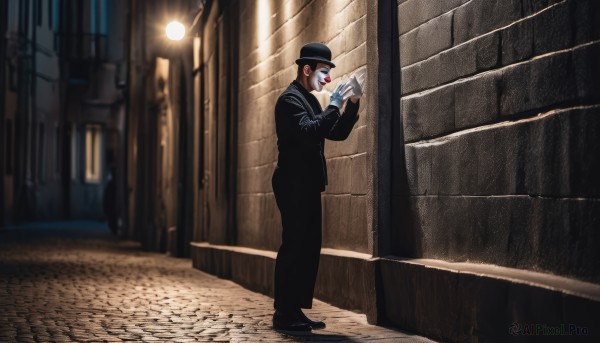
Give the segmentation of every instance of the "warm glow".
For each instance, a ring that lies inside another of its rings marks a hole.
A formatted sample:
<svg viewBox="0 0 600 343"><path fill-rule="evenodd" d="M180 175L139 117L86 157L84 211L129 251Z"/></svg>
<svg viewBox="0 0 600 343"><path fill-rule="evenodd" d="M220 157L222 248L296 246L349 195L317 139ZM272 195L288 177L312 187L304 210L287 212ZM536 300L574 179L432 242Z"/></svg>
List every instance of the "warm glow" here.
<svg viewBox="0 0 600 343"><path fill-rule="evenodd" d="M185 35L185 29L184 25L180 22L176 21L171 21L166 27L166 34L169 39L172 40L178 41L182 39Z"/></svg>
<svg viewBox="0 0 600 343"><path fill-rule="evenodd" d="M271 12L270 5L268 0L259 0L257 5L258 15L258 46L264 51L266 51L264 45L271 34Z"/></svg>
<svg viewBox="0 0 600 343"><path fill-rule="evenodd" d="M101 162L101 158L102 130L100 125L86 125L85 148L86 146L85 163L85 182L99 182L101 178L101 173L102 169Z"/></svg>

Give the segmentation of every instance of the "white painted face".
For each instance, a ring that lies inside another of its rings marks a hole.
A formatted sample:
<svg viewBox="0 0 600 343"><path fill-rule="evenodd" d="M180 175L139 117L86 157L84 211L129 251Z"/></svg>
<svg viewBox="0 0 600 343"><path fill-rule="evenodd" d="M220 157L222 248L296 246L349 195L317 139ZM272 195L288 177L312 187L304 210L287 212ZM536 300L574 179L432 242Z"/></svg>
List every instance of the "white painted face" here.
<svg viewBox="0 0 600 343"><path fill-rule="evenodd" d="M317 66L315 71L310 73L309 78L309 83L313 89L319 92L322 90L324 85L331 82L331 78L329 74L331 68L327 65L320 63Z"/></svg>

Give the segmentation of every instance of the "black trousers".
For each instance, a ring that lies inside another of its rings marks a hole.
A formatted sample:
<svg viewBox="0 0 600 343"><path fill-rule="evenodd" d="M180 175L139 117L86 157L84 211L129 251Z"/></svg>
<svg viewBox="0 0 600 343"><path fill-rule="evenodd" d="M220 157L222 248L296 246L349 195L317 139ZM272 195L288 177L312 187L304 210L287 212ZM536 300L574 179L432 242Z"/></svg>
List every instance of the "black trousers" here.
<svg viewBox="0 0 600 343"><path fill-rule="evenodd" d="M311 188L293 181L283 175L282 170L278 169L274 173L272 183L277 204L281 214L283 230L282 235L282 242L277 255L275 270L275 301L274 305L275 309L286 311L302 308L311 308L320 256L321 242L321 191L315 187Z"/></svg>

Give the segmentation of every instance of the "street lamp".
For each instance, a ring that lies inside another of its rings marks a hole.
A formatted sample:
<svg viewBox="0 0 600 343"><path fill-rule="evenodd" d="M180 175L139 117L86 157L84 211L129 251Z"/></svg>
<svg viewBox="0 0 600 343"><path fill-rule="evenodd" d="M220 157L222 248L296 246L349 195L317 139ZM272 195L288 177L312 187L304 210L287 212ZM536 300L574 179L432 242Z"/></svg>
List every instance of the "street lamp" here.
<svg viewBox="0 0 600 343"><path fill-rule="evenodd" d="M171 21L166 27L166 33L167 37L171 40L178 41L182 39L185 35L185 27L181 22L177 21Z"/></svg>

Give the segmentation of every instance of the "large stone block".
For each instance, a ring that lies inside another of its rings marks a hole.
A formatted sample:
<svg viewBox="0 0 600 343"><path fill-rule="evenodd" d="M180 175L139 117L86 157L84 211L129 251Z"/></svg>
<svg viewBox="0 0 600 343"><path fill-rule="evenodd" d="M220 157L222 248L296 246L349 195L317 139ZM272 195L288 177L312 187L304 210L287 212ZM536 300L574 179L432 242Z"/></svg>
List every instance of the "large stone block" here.
<svg viewBox="0 0 600 343"><path fill-rule="evenodd" d="M432 149L418 144L405 144L406 167L409 191L411 195L426 195L431 194L431 159ZM397 178L400 175L396 175Z"/></svg>
<svg viewBox="0 0 600 343"><path fill-rule="evenodd" d="M447 13L432 20L412 31L400 36L400 53L401 66L403 67L425 59L447 49L452 46L452 13Z"/></svg>
<svg viewBox="0 0 600 343"><path fill-rule="evenodd" d="M343 18L345 23L351 23L357 21L361 18L366 16L366 4L368 0L354 0L349 2L348 6L343 10L344 14ZM336 1L332 1L333 3L338 2ZM341 25L344 26L344 24Z"/></svg>
<svg viewBox="0 0 600 343"><path fill-rule="evenodd" d="M328 194L349 194L352 188L352 162L350 157L340 157L327 160L328 182L327 188L326 190Z"/></svg>
<svg viewBox="0 0 600 343"><path fill-rule="evenodd" d="M564 49L573 45L573 26L572 19L572 1L559 4L540 13L533 18L533 31L534 37L533 41L534 55L541 55L550 52Z"/></svg>
<svg viewBox="0 0 600 343"><path fill-rule="evenodd" d="M272 191L271 180L275 166L275 163L269 164L257 167L252 167L245 169L238 169L237 176L238 174L238 193L266 193Z"/></svg>
<svg viewBox="0 0 600 343"><path fill-rule="evenodd" d="M351 182L350 193L356 195L363 195L367 193L368 186L367 173L367 153L362 153L362 154L351 156L351 167L350 171L351 175Z"/></svg>
<svg viewBox="0 0 600 343"><path fill-rule="evenodd" d="M238 144L238 167L241 168L255 167L272 163L277 159L277 146L273 136L269 138L260 140L256 140L251 142Z"/></svg>
<svg viewBox="0 0 600 343"><path fill-rule="evenodd" d="M336 59L348 51L347 45L355 45L351 48L353 49L365 41L360 42L356 40L357 41L348 42L348 29L347 29L334 36L331 40L327 42L327 46L329 47L332 52L333 61L336 63ZM335 81L338 74L336 69L333 69L332 73L330 74Z"/></svg>
<svg viewBox="0 0 600 343"><path fill-rule="evenodd" d="M252 194L238 195L236 206L236 242L238 245L260 249L275 250L279 247L281 235L281 227L280 214L275 202L273 193L267 194Z"/></svg>
<svg viewBox="0 0 600 343"><path fill-rule="evenodd" d="M521 114L550 107L569 100L573 100L577 97L576 74L577 66L575 66L570 52L557 53L525 63L509 67L503 70L501 87L502 91L500 105L500 111L502 116L509 116Z"/></svg>
<svg viewBox="0 0 600 343"><path fill-rule="evenodd" d="M507 25L521 18L521 1L517 0L474 0L456 9L454 13L454 22L453 29L454 45L460 44L478 36Z"/></svg>
<svg viewBox="0 0 600 343"><path fill-rule="evenodd" d="M544 198L524 196L505 196L499 197L473 196L469 197L453 196L434 197L430 196L411 197L411 213L420 256L445 260L490 263L509 267L543 271L598 283L600 266L600 253L592 248L600 241L600 237L597 233L600 226L600 202L592 200Z"/></svg>
<svg viewBox="0 0 600 343"><path fill-rule="evenodd" d="M562 1L563 0L523 0L523 8L524 16L528 16L543 10L553 5Z"/></svg>
<svg viewBox="0 0 600 343"><path fill-rule="evenodd" d="M485 152L482 153L483 150L491 148L480 143L484 142L479 141L475 135L466 135L459 138L457 150L459 160L455 162L459 164L459 184L460 194L477 194L480 192L479 177L479 165L481 156L486 156Z"/></svg>
<svg viewBox="0 0 600 343"><path fill-rule="evenodd" d="M524 340L541 341L563 341L567 338L572 340L590 342L597 340L599 335L597 330L600 304L600 290L596 285L556 276L474 263L449 263L437 260L384 258L378 261L381 278L382 308L384 315L380 322L389 322L404 329L416 331L438 340L451 341L520 342ZM590 329L587 335L578 335L550 336L524 331L524 324L535 325L559 326L564 323L568 331L570 324Z"/></svg>
<svg viewBox="0 0 600 343"><path fill-rule="evenodd" d="M416 94L402 98L401 101L404 129L404 140L408 142L439 135L454 130L454 99L454 86L453 84L430 91Z"/></svg>
<svg viewBox="0 0 600 343"><path fill-rule="evenodd" d="M344 51L351 51L366 41L366 17L364 16L359 19L351 24L345 30L345 44ZM365 1L361 0L359 1Z"/></svg>
<svg viewBox="0 0 600 343"><path fill-rule="evenodd" d="M377 307L377 299L378 295L375 282L376 278L376 267L375 262L368 258L371 256L364 254L359 254L347 251L338 251L330 249L323 249L321 254L320 263L315 290L315 297L339 307L361 312L366 314L368 319L376 317Z"/></svg>
<svg viewBox="0 0 600 343"><path fill-rule="evenodd" d="M573 63L576 67L575 74L576 79L577 97L588 103L598 103L600 100L600 66L597 62L600 58L600 43L597 42L574 50L573 55Z"/></svg>
<svg viewBox="0 0 600 343"><path fill-rule="evenodd" d="M346 239L339 237L346 234L348 229L352 224L350 223L351 211L351 195L326 195L328 194L322 196L323 226L323 241L322 246L329 248L338 249L345 245Z"/></svg>
<svg viewBox="0 0 600 343"><path fill-rule="evenodd" d="M417 326L415 313L416 307L416 299L413 295L415 291L416 281L413 277L419 267L408 263L395 263L386 259L379 261L379 267L381 275L381 287L385 301L383 310L385 319L391 322L398 327L415 330Z"/></svg>
<svg viewBox="0 0 600 343"><path fill-rule="evenodd" d="M222 278L231 278L231 255L226 251L213 248L209 243L192 243L191 253L192 257L192 263L194 268L199 269Z"/></svg>
<svg viewBox="0 0 600 343"><path fill-rule="evenodd" d="M522 194L526 193L524 186L523 187L525 170L524 165L530 162L525 154L525 150L528 145L523 142L530 136L525 127L514 126L509 123L501 123L494 126L493 133L485 137L484 133L477 135L476 140L486 143L486 147L478 155L478 170L480 171L478 181L478 195L507 194Z"/></svg>
<svg viewBox="0 0 600 343"><path fill-rule="evenodd" d="M440 143L431 145L431 171L430 188L431 194L444 195L456 195L460 193L460 185L459 154L458 145L455 140L452 144L448 144Z"/></svg>
<svg viewBox="0 0 600 343"><path fill-rule="evenodd" d="M524 60L528 59L533 56L534 35L533 30L533 20L526 20L516 23L501 31L502 39L502 65L509 65Z"/></svg>
<svg viewBox="0 0 600 343"><path fill-rule="evenodd" d="M499 91L498 88L501 77L501 73L497 72L489 72L467 80L455 84L455 128L459 129L471 127L487 123L492 122L498 117L498 95Z"/></svg>
<svg viewBox="0 0 600 343"><path fill-rule="evenodd" d="M273 253L261 255L262 254L250 254L243 251L230 251L231 275L231 279L249 289L272 297L274 294L274 276L275 264L273 258Z"/></svg>
<svg viewBox="0 0 600 343"><path fill-rule="evenodd" d="M367 136L368 133L367 126L364 124L360 126L359 127L357 122L356 127L356 131L354 134L356 135L357 143L357 148L356 153L367 152L367 143L368 145ZM359 122L362 121L367 121L363 119L366 116L363 114L359 120Z"/></svg>
<svg viewBox="0 0 600 343"><path fill-rule="evenodd" d="M466 212L471 212L468 216L470 222L461 223L469 232L470 239L465 240L466 249L468 260L484 260L492 264L499 265L503 265L507 259L508 247L511 243L510 231L505 229L508 227L522 227L527 225L527 221L522 220L523 216L527 214L518 205L521 198L515 198L516 201L511 202L501 197L489 197L483 201L471 201L474 199L465 199L461 207ZM511 210L516 207L518 210Z"/></svg>
<svg viewBox="0 0 600 343"><path fill-rule="evenodd" d="M600 161L597 157L600 153L600 148L597 137L597 133L600 128L599 116L600 110L599 106L594 106L581 111L577 116L569 117L572 133L569 138L569 144L568 155L563 156L563 159L569 158L569 177L571 188L575 194L581 194L581 196L592 198L599 198L600 190L600 180L597 176L600 172Z"/></svg>
<svg viewBox="0 0 600 343"><path fill-rule="evenodd" d="M276 18L273 18L274 22L274 30L280 29L284 24L288 22L289 19L293 17L298 10L298 6L307 2L303 1L298 1L294 4L290 3L290 4L280 1L272 1L272 12L275 14Z"/></svg>
<svg viewBox="0 0 600 343"><path fill-rule="evenodd" d="M258 221L258 217L256 214L260 209L259 205L260 203L258 194L238 194L236 198L237 204L236 202L237 209L236 213L237 241L240 245L253 247L257 247L256 244L260 239L260 224Z"/></svg>
<svg viewBox="0 0 600 343"><path fill-rule="evenodd" d="M450 11L468 1L469 0L448 0L444 1L434 0L411 0L399 4L398 9L398 21L399 33L403 34L442 14Z"/></svg>
<svg viewBox="0 0 600 343"><path fill-rule="evenodd" d="M574 32L575 30L575 43L580 44L600 39L600 2L593 0L584 0L582 1L570 1L573 6L574 18L576 18Z"/></svg>
<svg viewBox="0 0 600 343"><path fill-rule="evenodd" d="M444 272L435 268L427 268L417 264L397 262L392 260L382 259L380 263L383 293L385 301L385 312L387 319L399 327L422 332L429 336L446 341L457 341L458 332L459 300L456 296L458 283L458 273Z"/></svg>
<svg viewBox="0 0 600 343"><path fill-rule="evenodd" d="M441 61L443 53L441 53L431 58L408 66L401 69L401 93L403 96L411 93L429 88L442 83L440 80L440 75L437 73L427 72L431 69L436 70L441 70Z"/></svg>
<svg viewBox="0 0 600 343"><path fill-rule="evenodd" d="M412 143L405 146L406 167L409 191L411 195L425 195L438 194L439 188L439 180L431 180L434 176L433 171L438 171L438 165L442 162L439 155L435 150L432 144L426 143ZM434 169L432 161L435 153L436 163ZM442 156L445 158L451 159L459 156ZM439 177L444 178L444 172ZM439 175L435 175L436 179Z"/></svg>
<svg viewBox="0 0 600 343"><path fill-rule="evenodd" d="M273 278L276 253L271 251L260 250L241 247L217 245L213 245L206 243L199 243L193 242L191 248L193 267L223 278L232 280L251 290L271 296L273 295Z"/></svg>
<svg viewBox="0 0 600 343"><path fill-rule="evenodd" d="M563 309L562 321L567 327L569 334L577 340L588 340L592 342L600 340L600 331L597 324L600 323L600 311L597 298L580 296L576 293L565 293L562 294L562 311Z"/></svg>
<svg viewBox="0 0 600 343"><path fill-rule="evenodd" d="M509 131L501 135L495 132L496 128L483 131L475 129L455 134L430 142L426 142L407 145L407 167L410 187L412 194L447 195L457 194L472 195L510 194L516 189L516 154L514 145L515 132ZM415 187L423 189L415 194ZM417 153L413 153L411 149L416 149ZM413 171L418 165L418 172Z"/></svg>
<svg viewBox="0 0 600 343"><path fill-rule="evenodd" d="M569 135L576 134L563 126L569 122L569 118L565 118L564 115L547 116L543 119L530 121L525 124L523 134L520 138L520 142L524 144L524 162L522 166L524 173L524 193L539 195L573 195L569 178L569 163L564 163L565 158L568 158Z"/></svg>
<svg viewBox="0 0 600 343"><path fill-rule="evenodd" d="M510 321L509 316L505 310L508 299L508 283L500 281L494 278L486 277L477 274L460 272L458 276L457 294L453 296L461 300L458 304L458 311L460 315L458 319L458 334L457 341L461 342L465 341L474 340L487 342L502 341L507 338Z"/></svg>
<svg viewBox="0 0 600 343"><path fill-rule="evenodd" d="M319 21L320 30L318 28L315 37L319 39L318 41L327 42L337 35L349 24L355 21L360 14L348 10L348 6L353 2L347 0L343 0L339 2L316 2L314 8L316 12L313 12L313 23L315 22L314 18L321 16L330 19L328 20Z"/></svg>
<svg viewBox="0 0 600 343"><path fill-rule="evenodd" d="M556 197L585 197L596 198L600 193L600 182L594 175L600 173L600 163L593 158L600 153L600 146L593 137L595 131L600 129L599 108L595 106L557 111L511 123L500 123L459 132L433 141L406 144L406 159L409 189L413 195L435 194L440 195L498 195L525 194Z"/></svg>
<svg viewBox="0 0 600 343"><path fill-rule="evenodd" d="M545 213L541 220L540 226L542 230L539 242L540 246L553 250L552 254L540 253L539 266L540 270L549 270L560 275L576 275L580 278L594 282L598 280L594 271L600 270L600 253L593 243L599 240L598 228L600 228L600 217L597 213L600 206L600 202L595 200L564 201L560 199L546 200L540 203L540 212ZM564 214L570 214L565 219ZM587 257L582 260L582 256Z"/></svg>
<svg viewBox="0 0 600 343"><path fill-rule="evenodd" d="M527 269L535 269L536 262L535 257L540 248L539 243L539 239L541 227L539 225L540 217L539 207L540 199L521 196L509 197L507 197L496 202L497 206L502 206L505 212L503 214L509 218L509 227L498 227L498 232L508 232L508 239L506 249L505 260L498 264L511 267ZM481 258L485 258L488 256L482 255Z"/></svg>
<svg viewBox="0 0 600 343"><path fill-rule="evenodd" d="M423 61L412 64L410 66L402 68L402 93L403 95L420 91L440 85L446 81L451 80L457 69L463 69L465 74L469 68L469 63L459 64L454 62L457 57L455 49L453 49L444 51Z"/></svg>
<svg viewBox="0 0 600 343"><path fill-rule="evenodd" d="M600 163L591 157L598 154L600 148L593 137L593 132L600 127L597 117L599 107L586 108L560 112L556 115L546 117L538 123L533 122L527 127L530 140L525 152L528 163L525 166L525 190L531 194L567 196L597 197L600 192L600 183L595 176L600 169ZM532 137L537 134L537 138Z"/></svg>
<svg viewBox="0 0 600 343"><path fill-rule="evenodd" d="M367 221L367 199L365 195L358 195L356 196L352 196L350 202L350 210L351 214L347 237L349 238L345 243L344 249L364 253L371 253L369 246L370 246L369 241L371 238L367 229L368 228Z"/></svg>
<svg viewBox="0 0 600 343"><path fill-rule="evenodd" d="M453 227L452 223L443 222L447 219L453 220L450 216L446 217L436 213L441 207L437 205L446 197L428 196L410 197L408 215L413 226L410 228L413 230L415 239L415 246L414 250L418 252L417 256L421 256L429 258L446 258L448 255L448 245L450 236L447 229ZM446 214L447 210L442 212Z"/></svg>
<svg viewBox="0 0 600 343"><path fill-rule="evenodd" d="M492 32L492 33L483 35L476 39L471 46L474 51L476 71L480 72L497 66L501 63L499 59L500 43L501 38L499 32ZM462 58L458 63L462 63ZM468 50L465 54L469 54Z"/></svg>
<svg viewBox="0 0 600 343"><path fill-rule="evenodd" d="M365 253L369 251L368 237L366 229L366 200L365 196L336 195L335 196L325 195L323 198L323 248L340 249Z"/></svg>
<svg viewBox="0 0 600 343"><path fill-rule="evenodd" d="M349 73L358 69L366 64L366 43L362 43L354 49L348 52L340 63L340 72L344 72L345 74Z"/></svg>
<svg viewBox="0 0 600 343"><path fill-rule="evenodd" d="M531 291L531 286L523 283L511 283L508 288L507 307L510 323L525 324L532 324L530 325L540 324L552 326L557 326L562 323L562 293L549 289L538 289L534 292ZM519 342L516 336L510 341Z"/></svg>
<svg viewBox="0 0 600 343"><path fill-rule="evenodd" d="M422 90L433 87L467 76L490 69L498 64L498 53L500 37L499 33L490 33L477 38L469 42L442 52L426 60L419 62L407 67L402 68L402 93L404 94Z"/></svg>

